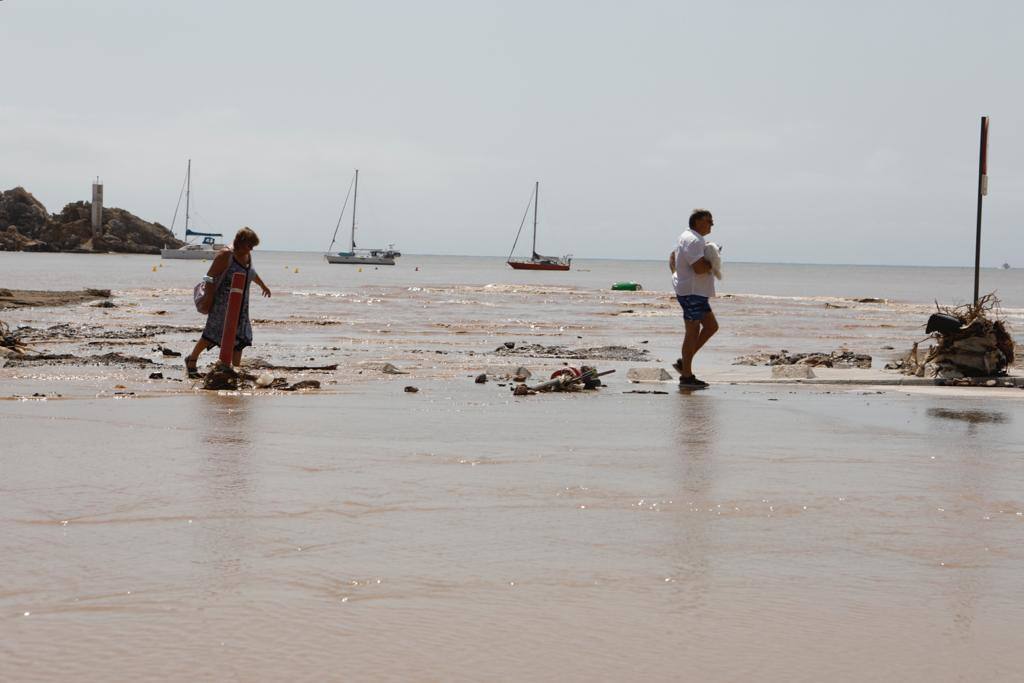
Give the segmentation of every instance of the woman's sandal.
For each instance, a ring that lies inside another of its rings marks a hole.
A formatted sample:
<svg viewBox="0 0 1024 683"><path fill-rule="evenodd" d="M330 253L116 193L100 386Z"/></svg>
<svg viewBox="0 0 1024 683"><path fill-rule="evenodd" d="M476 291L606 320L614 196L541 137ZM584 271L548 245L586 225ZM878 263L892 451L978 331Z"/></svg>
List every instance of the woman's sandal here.
<svg viewBox="0 0 1024 683"><path fill-rule="evenodd" d="M188 378L191 379L196 379L200 377L197 366L197 361L189 358L191 357L185 356L184 362Z"/></svg>

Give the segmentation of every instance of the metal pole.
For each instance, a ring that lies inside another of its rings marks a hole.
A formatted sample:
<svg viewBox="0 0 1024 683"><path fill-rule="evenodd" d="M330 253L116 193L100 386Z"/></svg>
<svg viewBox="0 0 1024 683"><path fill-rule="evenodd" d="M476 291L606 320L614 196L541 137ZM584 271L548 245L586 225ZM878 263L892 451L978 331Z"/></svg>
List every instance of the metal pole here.
<svg viewBox="0 0 1024 683"><path fill-rule="evenodd" d="M536 246L537 218L539 198L539 181L535 181L534 206L533 235L532 256L537 257Z"/></svg>
<svg viewBox="0 0 1024 683"><path fill-rule="evenodd" d="M356 214L356 210L358 191L358 168L355 171L355 181L353 199L352 225L351 232L351 241L350 251L354 253L355 245Z"/></svg>
<svg viewBox="0 0 1024 683"><path fill-rule="evenodd" d="M187 165L186 188L186 210L185 221L186 241L188 240L189 218L190 187L190 171L191 161L189 158ZM179 202L180 200L180 194L179 196Z"/></svg>
<svg viewBox="0 0 1024 683"><path fill-rule="evenodd" d="M977 204L975 261L974 270L974 294L973 299L975 306L979 301L980 267L981 236L983 197L987 192L987 152L988 116L981 116L981 122Z"/></svg>

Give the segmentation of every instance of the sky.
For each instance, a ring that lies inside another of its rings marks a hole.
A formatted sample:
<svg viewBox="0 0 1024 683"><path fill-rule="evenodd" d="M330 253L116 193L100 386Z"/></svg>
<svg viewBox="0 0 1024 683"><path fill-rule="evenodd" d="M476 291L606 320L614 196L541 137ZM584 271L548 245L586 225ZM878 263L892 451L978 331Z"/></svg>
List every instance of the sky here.
<svg viewBox="0 0 1024 683"><path fill-rule="evenodd" d="M71 201L88 200L94 177L104 182L105 203L169 226L190 158L196 227L231 233L243 224L255 228L268 249L323 251L329 246L354 169L360 168L357 244L366 247L394 244L405 253L508 255L535 182L540 181L538 252L599 258L665 258L696 206L715 212L714 238L737 261L933 265L973 265L980 116L990 115L989 193L984 202L983 265L1024 264L1024 93L1018 71L1024 62L1024 4L1013 2L764 2L456 0L351 2L347 0L1 0L0 5L0 191L23 185L55 213ZM339 237L347 240L348 214Z"/></svg>

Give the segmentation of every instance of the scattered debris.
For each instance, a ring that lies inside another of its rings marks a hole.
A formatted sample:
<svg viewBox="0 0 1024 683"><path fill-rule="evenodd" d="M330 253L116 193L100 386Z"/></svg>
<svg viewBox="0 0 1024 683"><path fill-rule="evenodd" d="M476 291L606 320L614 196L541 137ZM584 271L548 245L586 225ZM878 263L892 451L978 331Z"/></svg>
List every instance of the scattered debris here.
<svg viewBox="0 0 1024 683"><path fill-rule="evenodd" d="M407 372L401 370L389 362L368 360L359 362L358 367L366 369L377 370L386 374L410 374Z"/></svg>
<svg viewBox="0 0 1024 683"><path fill-rule="evenodd" d="M404 388L404 392L409 393L415 393L419 392L419 388L409 385L411 386L405 386Z"/></svg>
<svg viewBox="0 0 1024 683"><path fill-rule="evenodd" d="M163 356L168 357L181 357L182 353L174 351L165 347L159 346L157 348L161 351Z"/></svg>
<svg viewBox="0 0 1024 683"><path fill-rule="evenodd" d="M580 368L570 367L563 368L552 373L551 379L533 387L528 387L524 384L517 385L513 390L513 395L530 395L537 392L564 391L574 391L582 389L595 389L602 385L599 377L614 373L615 369L602 372L598 372L596 368L584 366Z"/></svg>
<svg viewBox="0 0 1024 683"><path fill-rule="evenodd" d="M481 373L475 377L474 382L478 384L483 384L487 382L488 378L486 373Z"/></svg>
<svg viewBox="0 0 1024 683"><path fill-rule="evenodd" d="M739 357L733 361L732 365L748 365L752 366L765 365L769 366L782 365L805 365L844 369L854 368L869 369L872 364L872 356L865 354L861 354L842 349L827 353L822 352L802 353L792 354L784 349L777 353L762 352Z"/></svg>
<svg viewBox="0 0 1024 683"><path fill-rule="evenodd" d="M246 362L246 366L255 370L271 370L296 371L332 371L337 369L338 364L318 365L299 365L295 366L289 365L279 365L271 363L261 358L256 357Z"/></svg>
<svg viewBox="0 0 1024 683"><path fill-rule="evenodd" d="M18 336L14 334L6 323L0 321L0 352L0 357L7 357L13 355L22 355L28 353L29 349L19 341Z"/></svg>
<svg viewBox="0 0 1024 683"><path fill-rule="evenodd" d="M202 388L208 390L234 390L238 388L240 378L237 372L229 365L219 361L205 374Z"/></svg>
<svg viewBox="0 0 1024 683"><path fill-rule="evenodd" d="M1019 385L1013 381L1005 378L997 379L987 379L984 377L960 377L962 378L947 379L937 378L935 383L940 386L1002 387L1007 388L1015 388ZM1020 385L1023 389L1024 385Z"/></svg>
<svg viewBox="0 0 1024 683"><path fill-rule="evenodd" d="M115 308L117 307L112 301L104 300L90 305L91 307L102 308Z"/></svg>
<svg viewBox="0 0 1024 683"><path fill-rule="evenodd" d="M849 306L831 303L832 302L826 302L823 306L827 309L848 309Z"/></svg>
<svg viewBox="0 0 1024 683"><path fill-rule="evenodd" d="M813 379L815 375L810 365L797 364L793 365L776 365L772 366L772 378L775 379L785 378L790 379Z"/></svg>
<svg viewBox="0 0 1024 683"><path fill-rule="evenodd" d="M666 395L670 392L658 390L631 390L622 392L622 393L627 394L647 394L662 395Z"/></svg>
<svg viewBox="0 0 1024 683"><path fill-rule="evenodd" d="M164 377L162 373L163 372L154 372L149 374L149 379L153 380L157 380L165 378Z"/></svg>
<svg viewBox="0 0 1024 683"><path fill-rule="evenodd" d="M524 344L511 348L506 343L493 351L497 355L517 355L538 358L554 358L576 360L608 360L642 362L648 361L649 350L644 349L636 349L618 345L577 349L571 349L561 346L547 346L539 344Z"/></svg>
<svg viewBox="0 0 1024 683"><path fill-rule="evenodd" d="M1003 320L997 317L999 301L992 292L980 298L978 303L952 307L937 306L937 313L930 318L928 328L938 343L929 347L922 361L919 355L919 342L914 343L908 355L885 366L905 374L944 380L957 380L965 378L1004 376L1015 359L1015 345Z"/></svg>
<svg viewBox="0 0 1024 683"><path fill-rule="evenodd" d="M522 382L530 378L532 374L530 370L522 366L515 367L509 366L500 366L490 365L485 368L485 372L490 379L507 380L512 380Z"/></svg>
<svg viewBox="0 0 1024 683"><path fill-rule="evenodd" d="M658 382L671 380L673 377L669 372L662 368L630 368L627 373L627 379L632 382Z"/></svg>
<svg viewBox="0 0 1024 683"><path fill-rule="evenodd" d="M262 388L266 388L276 381L273 375L267 372L266 372L257 377L255 381L255 386Z"/></svg>
<svg viewBox="0 0 1024 683"><path fill-rule="evenodd" d="M286 391L294 391L310 389L320 389L321 383L317 380L304 380L281 388Z"/></svg>

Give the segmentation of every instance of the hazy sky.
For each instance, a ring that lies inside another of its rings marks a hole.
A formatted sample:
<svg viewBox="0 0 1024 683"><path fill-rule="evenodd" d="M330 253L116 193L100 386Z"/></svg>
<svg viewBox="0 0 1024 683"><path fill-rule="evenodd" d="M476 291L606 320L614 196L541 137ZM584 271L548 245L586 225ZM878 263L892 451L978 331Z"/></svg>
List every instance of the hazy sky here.
<svg viewBox="0 0 1024 683"><path fill-rule="evenodd" d="M22 184L55 212L71 201L87 198L95 175L105 183L105 203L169 225L189 157L193 159L193 189L200 225L229 233L245 223L255 228L270 249L325 250L355 167L360 168L359 246L395 245L407 253L507 254L535 180L541 181L539 251L581 257L664 258L695 206L714 210L716 238L733 260L856 263L966 265L973 263L979 116L991 115L990 194L985 203L985 264L1024 263L1024 89L1022 83L1024 4L1016 2L564 2L260 0L3 0L0 5L0 190Z"/></svg>

